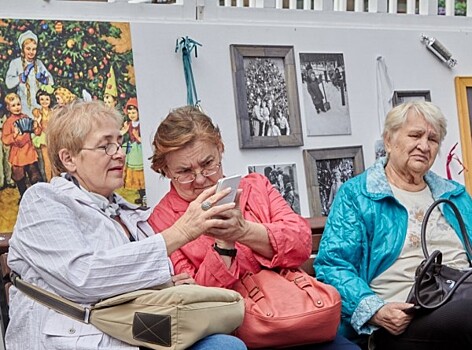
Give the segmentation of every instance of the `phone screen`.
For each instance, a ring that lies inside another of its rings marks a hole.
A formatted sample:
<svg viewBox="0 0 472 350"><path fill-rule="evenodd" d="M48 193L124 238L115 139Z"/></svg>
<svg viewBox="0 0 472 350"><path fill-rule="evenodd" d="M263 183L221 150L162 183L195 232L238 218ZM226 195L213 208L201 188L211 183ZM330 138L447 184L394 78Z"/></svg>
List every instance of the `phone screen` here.
<svg viewBox="0 0 472 350"><path fill-rule="evenodd" d="M234 202L239 184L241 179L241 175L234 175L228 177L222 178L218 180L216 192L218 192L224 189L229 187L231 188L231 192L216 203L218 205Z"/></svg>

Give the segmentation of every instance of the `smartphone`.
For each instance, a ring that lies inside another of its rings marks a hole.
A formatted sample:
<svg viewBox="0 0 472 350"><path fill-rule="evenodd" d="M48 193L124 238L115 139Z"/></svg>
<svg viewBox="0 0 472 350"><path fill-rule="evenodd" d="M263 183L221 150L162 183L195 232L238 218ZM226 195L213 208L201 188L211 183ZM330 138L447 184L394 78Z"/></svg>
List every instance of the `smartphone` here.
<svg viewBox="0 0 472 350"><path fill-rule="evenodd" d="M216 192L218 192L223 190L229 187L231 188L231 192L216 203L216 205L226 204L229 203L234 202L241 178L241 175L232 175L234 176L230 176L219 179L217 183L217 187Z"/></svg>

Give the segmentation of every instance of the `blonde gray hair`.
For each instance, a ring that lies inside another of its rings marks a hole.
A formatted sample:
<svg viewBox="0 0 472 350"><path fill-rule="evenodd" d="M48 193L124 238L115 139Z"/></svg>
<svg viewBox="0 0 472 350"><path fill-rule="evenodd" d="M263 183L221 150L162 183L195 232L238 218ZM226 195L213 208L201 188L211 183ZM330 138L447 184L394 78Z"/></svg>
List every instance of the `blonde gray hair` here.
<svg viewBox="0 0 472 350"><path fill-rule="evenodd" d="M420 100L416 100L412 101L406 102L395 107L387 114L384 126L384 130L382 136L384 140L389 138L398 130L403 126L406 121L409 112L413 111L417 117L419 116L423 116L427 122L433 126L439 136L440 146L445 137L447 132L447 120L439 108L431 102Z"/></svg>
<svg viewBox="0 0 472 350"><path fill-rule="evenodd" d="M122 116L115 110L107 106L101 101L94 101L86 102L77 100L63 106L56 106L53 110L48 126L46 134L48 154L50 159L53 172L56 176L63 172L67 171L62 162L59 156L60 149L66 149L70 151L72 155L77 155L80 151L84 144L84 141L90 132L98 125L108 118L116 122L117 128L120 128L123 121Z"/></svg>

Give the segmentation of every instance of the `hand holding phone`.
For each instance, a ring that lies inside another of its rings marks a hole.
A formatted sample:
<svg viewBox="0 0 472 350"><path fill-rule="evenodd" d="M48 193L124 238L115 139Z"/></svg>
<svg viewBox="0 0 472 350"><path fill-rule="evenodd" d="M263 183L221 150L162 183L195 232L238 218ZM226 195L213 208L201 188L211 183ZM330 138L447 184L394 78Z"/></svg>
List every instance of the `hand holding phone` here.
<svg viewBox="0 0 472 350"><path fill-rule="evenodd" d="M227 195L214 204L217 205L225 204L229 203L234 202L239 184L241 179L241 175L232 175L234 176L225 177L218 180L216 192L222 191L223 190L229 187L231 188L231 192Z"/></svg>

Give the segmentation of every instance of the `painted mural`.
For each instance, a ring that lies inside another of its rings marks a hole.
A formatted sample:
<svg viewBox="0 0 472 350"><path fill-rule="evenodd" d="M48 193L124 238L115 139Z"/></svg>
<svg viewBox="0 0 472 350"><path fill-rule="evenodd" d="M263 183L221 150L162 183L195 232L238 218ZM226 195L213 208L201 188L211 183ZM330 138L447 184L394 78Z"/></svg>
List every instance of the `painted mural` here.
<svg viewBox="0 0 472 350"><path fill-rule="evenodd" d="M136 85L129 23L43 20L0 19L0 104L0 232L11 232L15 222L21 197L28 187L40 181L49 181L52 175L48 157L46 140L47 126L51 110L54 106L66 104L76 99L91 100L102 100L111 108L116 108L123 116L123 148L126 154L126 168L123 188L117 191L129 201L138 204L146 204L138 101L136 97Z"/></svg>

